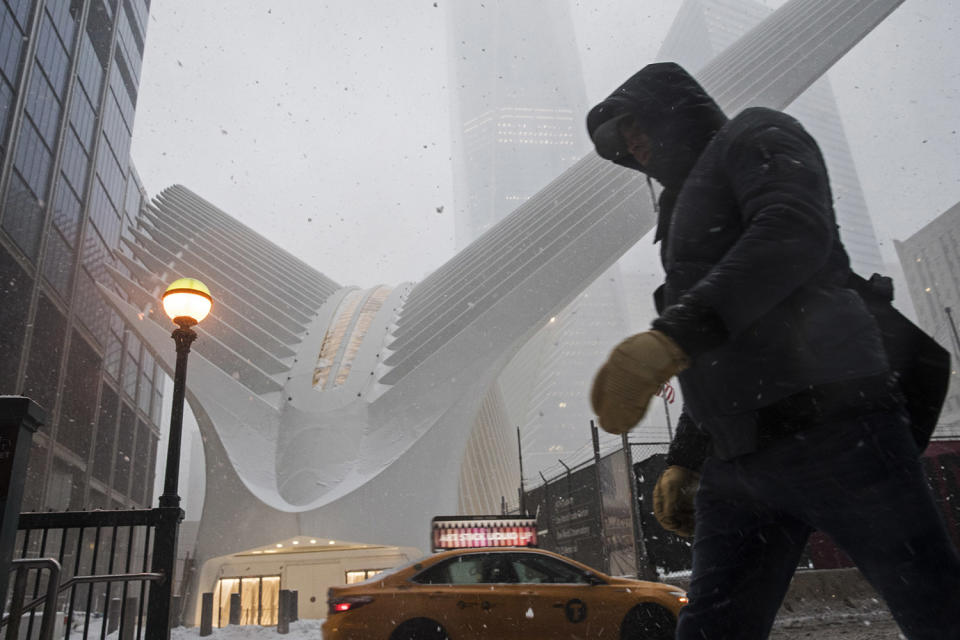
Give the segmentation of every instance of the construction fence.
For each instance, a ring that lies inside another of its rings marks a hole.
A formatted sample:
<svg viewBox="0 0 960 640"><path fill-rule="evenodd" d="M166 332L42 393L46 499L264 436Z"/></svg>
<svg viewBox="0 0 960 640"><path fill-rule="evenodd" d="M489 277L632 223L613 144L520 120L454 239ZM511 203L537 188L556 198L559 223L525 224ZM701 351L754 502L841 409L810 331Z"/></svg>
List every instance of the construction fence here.
<svg viewBox="0 0 960 640"><path fill-rule="evenodd" d="M584 462L522 494L526 515L537 517L539 547L560 553L613 575L660 579L667 577L685 577L689 575L692 559L692 540L678 536L663 529L653 515L652 491L657 479L666 466L667 443L631 443L628 451L622 448ZM960 548L960 453L960 440L935 440L929 445L922 458L936 500L954 543ZM853 566L827 535L814 531L800 562L799 569L831 569ZM632 511L635 499L636 513Z"/></svg>

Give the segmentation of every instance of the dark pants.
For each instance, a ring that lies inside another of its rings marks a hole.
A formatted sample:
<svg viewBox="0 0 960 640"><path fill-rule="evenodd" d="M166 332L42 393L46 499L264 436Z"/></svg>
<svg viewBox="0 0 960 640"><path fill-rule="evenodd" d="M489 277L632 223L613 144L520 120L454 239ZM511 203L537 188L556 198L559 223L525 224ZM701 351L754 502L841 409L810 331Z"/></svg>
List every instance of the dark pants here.
<svg viewBox="0 0 960 640"><path fill-rule="evenodd" d="M787 437L758 452L726 462L709 457L703 468L696 503L696 522L690 602L681 612L677 634L678 640L766 639L811 531L817 529L827 534L847 553L886 602L908 640L960 640L960 556L949 539L927 483L905 417L897 411L822 425Z"/></svg>

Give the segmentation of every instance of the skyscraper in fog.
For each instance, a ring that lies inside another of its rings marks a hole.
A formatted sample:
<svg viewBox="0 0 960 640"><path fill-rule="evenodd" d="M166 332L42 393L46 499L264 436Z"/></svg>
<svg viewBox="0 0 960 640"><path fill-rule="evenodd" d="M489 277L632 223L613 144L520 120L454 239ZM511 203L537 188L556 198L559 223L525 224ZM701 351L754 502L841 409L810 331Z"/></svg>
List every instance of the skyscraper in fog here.
<svg viewBox="0 0 960 640"><path fill-rule="evenodd" d="M521 3L504 0L466 0L450 3L453 85L456 89L453 107L453 138L459 148L454 160L458 182L455 227L458 249L467 245L583 156L588 148L583 118L587 101L567 3L553 0L533 0Z"/></svg>
<svg viewBox="0 0 960 640"><path fill-rule="evenodd" d="M120 250L145 195L130 161L129 153L150 0L1 0L0 5L0 301L0 394L23 394L35 399L48 413L47 423L33 439L24 510L94 507L144 506L151 502L163 380L152 357L100 298L96 283L112 286L107 270L124 267L115 263L112 251Z"/></svg>
<svg viewBox="0 0 960 640"><path fill-rule="evenodd" d="M786 111L799 120L818 142L824 155L830 176L838 224L854 270L867 277L874 272L884 273L881 254L828 78L823 76L790 105ZM694 73L770 14L771 9L753 0L685 0L658 54L659 59L675 61Z"/></svg>
<svg viewBox="0 0 960 640"><path fill-rule="evenodd" d="M506 0L468 0L450 5L453 70L457 98L453 107L455 151L456 208L455 225L457 247L465 247L585 155L592 147L585 130L586 95L568 3L546 0L519 3ZM518 354L500 379L510 421L521 427L525 470L535 479L538 471L554 465L590 441L589 421L593 416L587 399L590 380L612 346L627 334L626 313L620 290L619 273L616 265L558 315Z"/></svg>

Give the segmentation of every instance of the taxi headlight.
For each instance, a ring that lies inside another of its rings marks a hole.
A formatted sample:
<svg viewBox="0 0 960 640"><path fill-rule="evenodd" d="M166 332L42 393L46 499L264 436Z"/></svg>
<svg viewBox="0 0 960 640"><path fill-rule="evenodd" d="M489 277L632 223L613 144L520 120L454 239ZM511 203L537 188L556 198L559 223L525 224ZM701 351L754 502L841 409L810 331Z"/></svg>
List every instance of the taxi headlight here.
<svg viewBox="0 0 960 640"><path fill-rule="evenodd" d="M686 604L690 601L685 591L675 590L677 591L670 591L669 594L674 597L682 604Z"/></svg>

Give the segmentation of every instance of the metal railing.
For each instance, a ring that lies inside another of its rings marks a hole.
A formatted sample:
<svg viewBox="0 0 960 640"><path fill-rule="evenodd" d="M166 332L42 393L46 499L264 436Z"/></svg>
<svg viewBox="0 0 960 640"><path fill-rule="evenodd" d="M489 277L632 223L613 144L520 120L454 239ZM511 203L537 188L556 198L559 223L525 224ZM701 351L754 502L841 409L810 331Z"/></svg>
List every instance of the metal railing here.
<svg viewBox="0 0 960 640"><path fill-rule="evenodd" d="M56 606L58 595L72 589L77 585L101 583L157 582L163 579L163 573L143 573L78 576L73 577L60 584L59 579L61 568L58 562L52 558L15 560L11 562L16 573L10 611L0 622L0 627L7 626L6 640L18 639L23 616L30 614L25 637L30 639L36 610L42 605L44 606L38 640L52 640L55 628L56 618L59 613ZM50 569L45 593L24 604L26 591L28 570L44 568ZM101 624L101 638L110 632L108 625ZM89 610L84 621L85 631L90 627ZM68 617L65 636L69 636L72 621ZM121 612L120 620L122 625L123 617ZM106 611L103 619L107 620ZM54 602L54 606L46 605Z"/></svg>
<svg viewBox="0 0 960 640"><path fill-rule="evenodd" d="M62 616L63 640L96 638L105 639L108 634L119 631L120 640L141 640L169 636L169 586L172 582L160 567L168 566L160 556L175 550L176 534L172 527L183 514L178 507L157 509L20 514L12 569L17 571L8 615L0 625L7 624L7 640L52 640L54 615ZM34 619L41 606L43 611L39 636L33 637ZM26 633L21 633L21 618L28 615ZM51 569L46 577L41 568Z"/></svg>
<svg viewBox="0 0 960 640"><path fill-rule="evenodd" d="M39 558L35 559L21 559L12 561L11 569L17 571L11 601L10 612L3 617L0 627L8 624L6 638L12 640L18 639L20 626L24 614L30 611L30 617L28 621L27 638L30 636L34 620L34 613L39 605L48 602L55 602L58 588L61 566L57 561L51 558ZM41 570L45 569L49 570L46 594L24 605L23 601L25 597L27 585L27 572L32 569ZM53 634L56 611L56 607L45 607L43 612L39 640L51 640Z"/></svg>

